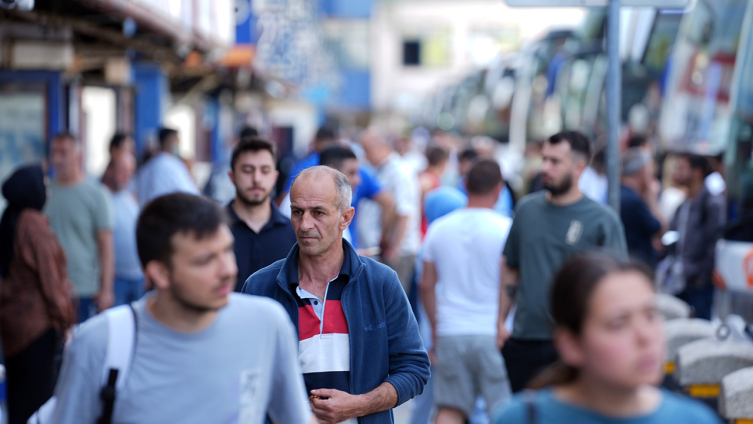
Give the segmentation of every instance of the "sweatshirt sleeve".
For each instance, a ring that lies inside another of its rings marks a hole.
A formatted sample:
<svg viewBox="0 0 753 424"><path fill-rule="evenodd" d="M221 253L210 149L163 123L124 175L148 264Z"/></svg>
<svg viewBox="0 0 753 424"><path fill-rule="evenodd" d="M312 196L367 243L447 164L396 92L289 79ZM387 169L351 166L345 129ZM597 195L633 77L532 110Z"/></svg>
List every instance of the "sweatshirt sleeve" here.
<svg viewBox="0 0 753 424"><path fill-rule="evenodd" d="M385 381L391 384L396 389L398 396L398 406L421 394L430 376L430 362L419 333L417 322L410 307L408 300L395 272L391 271L391 284L386 284L387 323L389 351L389 375Z"/></svg>

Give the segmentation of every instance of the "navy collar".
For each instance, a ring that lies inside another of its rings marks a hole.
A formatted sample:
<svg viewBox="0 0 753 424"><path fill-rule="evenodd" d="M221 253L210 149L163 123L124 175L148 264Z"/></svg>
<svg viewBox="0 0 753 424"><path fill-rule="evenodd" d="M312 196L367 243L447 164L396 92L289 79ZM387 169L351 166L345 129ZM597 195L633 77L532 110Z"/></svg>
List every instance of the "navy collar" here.
<svg viewBox="0 0 753 424"><path fill-rule="evenodd" d="M282 214L277 206L270 199L271 209L271 213L269 221L263 226L260 232L266 229L270 226L288 225L290 222L290 220ZM242 220L239 217L232 207L233 201L236 199L234 199L227 204L226 209L231 221L231 225L242 224L246 226L248 225Z"/></svg>
<svg viewBox="0 0 753 424"><path fill-rule="evenodd" d="M277 277L278 284L285 290L292 294L299 283L299 279L298 275L299 271L298 266L299 248L297 242L284 260ZM344 259L341 269L337 278L345 277L349 283L357 278L361 271L363 266L360 258L350 243L343 239Z"/></svg>

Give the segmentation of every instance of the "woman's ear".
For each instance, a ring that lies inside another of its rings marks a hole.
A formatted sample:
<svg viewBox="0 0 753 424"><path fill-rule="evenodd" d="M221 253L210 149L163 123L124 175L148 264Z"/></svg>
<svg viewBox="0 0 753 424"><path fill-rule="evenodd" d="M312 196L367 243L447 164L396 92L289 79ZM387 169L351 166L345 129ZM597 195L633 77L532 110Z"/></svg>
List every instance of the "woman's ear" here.
<svg viewBox="0 0 753 424"><path fill-rule="evenodd" d="M562 361L565 364L575 368L581 368L585 362L585 356L579 338L568 329L562 327L555 329L554 336L554 343Z"/></svg>

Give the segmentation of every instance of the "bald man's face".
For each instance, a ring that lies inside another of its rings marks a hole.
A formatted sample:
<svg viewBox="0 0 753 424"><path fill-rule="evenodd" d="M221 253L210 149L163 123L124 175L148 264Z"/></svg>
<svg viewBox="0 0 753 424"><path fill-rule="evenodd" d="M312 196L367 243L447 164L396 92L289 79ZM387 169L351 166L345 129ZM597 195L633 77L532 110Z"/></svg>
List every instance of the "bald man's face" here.
<svg viewBox="0 0 753 424"><path fill-rule="evenodd" d="M290 196L291 202L291 220L298 242L300 253L309 256L319 256L331 251L341 244L343 231L348 227L353 216L353 208L348 208L343 211L338 211L337 206L338 197L334 180L331 175L313 173L309 173L298 178L291 188Z"/></svg>
<svg viewBox="0 0 753 424"><path fill-rule="evenodd" d="M384 160L389 156L390 150L379 137L377 134L367 131L361 136L360 141L367 159L372 165L377 166L381 165Z"/></svg>

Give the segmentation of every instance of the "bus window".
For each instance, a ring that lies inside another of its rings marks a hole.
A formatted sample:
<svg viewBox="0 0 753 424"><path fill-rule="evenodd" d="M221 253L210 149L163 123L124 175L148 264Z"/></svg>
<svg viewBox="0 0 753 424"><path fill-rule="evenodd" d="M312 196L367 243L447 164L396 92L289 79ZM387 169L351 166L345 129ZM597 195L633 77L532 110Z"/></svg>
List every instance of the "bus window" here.
<svg viewBox="0 0 753 424"><path fill-rule="evenodd" d="M727 169L728 189L728 195L730 211L730 218L734 220L744 215L749 215L753 213L753 77L753 48L753 6L749 12L747 42L743 44L738 59L741 65L736 78L735 100L736 112L726 156L725 164Z"/></svg>
<svg viewBox="0 0 753 424"><path fill-rule="evenodd" d="M729 138L732 113L729 103L736 56L748 0L700 0L692 12L683 21L673 55L672 73L663 110L660 131L663 147L670 150L688 150L704 154L715 154L723 151Z"/></svg>

